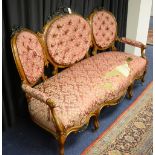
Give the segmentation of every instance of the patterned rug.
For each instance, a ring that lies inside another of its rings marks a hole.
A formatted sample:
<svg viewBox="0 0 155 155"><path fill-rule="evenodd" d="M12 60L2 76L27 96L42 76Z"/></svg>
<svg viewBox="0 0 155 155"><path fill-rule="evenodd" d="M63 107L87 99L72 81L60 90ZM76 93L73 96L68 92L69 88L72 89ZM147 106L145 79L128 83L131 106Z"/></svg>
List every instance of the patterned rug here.
<svg viewBox="0 0 155 155"><path fill-rule="evenodd" d="M147 44L152 45L153 45L153 30L149 30L148 33L147 40Z"/></svg>
<svg viewBox="0 0 155 155"><path fill-rule="evenodd" d="M95 140L90 146L85 149L81 155L151 155L153 151L153 123L152 125L153 117L152 105L153 95L153 88L152 81L137 99L120 115L114 123Z"/></svg>

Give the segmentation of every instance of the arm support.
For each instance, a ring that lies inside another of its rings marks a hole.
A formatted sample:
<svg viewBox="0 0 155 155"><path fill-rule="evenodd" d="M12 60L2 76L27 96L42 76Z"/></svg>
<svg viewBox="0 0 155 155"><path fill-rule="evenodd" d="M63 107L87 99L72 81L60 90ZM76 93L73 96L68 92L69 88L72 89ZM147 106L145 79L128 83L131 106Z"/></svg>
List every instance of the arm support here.
<svg viewBox="0 0 155 155"><path fill-rule="evenodd" d="M145 50L146 48L146 46L142 43L138 41L133 40L123 37L121 38L117 38L117 41L128 44L132 46L133 46L137 47L141 49L141 57L145 58L144 48Z"/></svg>
<svg viewBox="0 0 155 155"><path fill-rule="evenodd" d="M23 83L22 85L22 89L28 94L32 97L41 101L47 105L48 105L51 111L51 112L55 126L56 130L59 132L60 132L64 131L64 127L60 120L58 119L55 113L54 109L56 106L50 97L49 97L44 93L36 89L31 87L28 85Z"/></svg>
<svg viewBox="0 0 155 155"><path fill-rule="evenodd" d="M28 94L32 97L33 97L43 102L52 108L56 107L55 106L54 102L52 102L52 100L44 93L34 88L33 88L26 84L22 84L22 89Z"/></svg>

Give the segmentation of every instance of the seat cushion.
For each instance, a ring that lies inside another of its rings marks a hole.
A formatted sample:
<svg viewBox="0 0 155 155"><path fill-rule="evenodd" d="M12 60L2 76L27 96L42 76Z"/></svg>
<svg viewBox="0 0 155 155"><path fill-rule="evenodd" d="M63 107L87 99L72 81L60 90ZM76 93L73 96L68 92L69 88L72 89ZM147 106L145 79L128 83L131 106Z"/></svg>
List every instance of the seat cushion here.
<svg viewBox="0 0 155 155"><path fill-rule="evenodd" d="M61 121L66 129L66 130L74 126L79 126L85 123L86 119L86 116L95 111L105 102L115 99L122 96L124 92L135 78L142 75L146 67L146 60L140 57L129 54L122 52L105 52L89 58L82 61L76 64L71 67L66 69L42 83L34 87L52 98L56 105L54 109L57 116ZM29 104L29 109L32 116L39 122L43 124L47 127L51 129L55 130L53 125L51 116L50 111L47 106L36 99L32 98ZM124 69L124 73L118 72L118 68L121 69L125 66L128 66ZM129 75L125 74L127 69Z"/></svg>

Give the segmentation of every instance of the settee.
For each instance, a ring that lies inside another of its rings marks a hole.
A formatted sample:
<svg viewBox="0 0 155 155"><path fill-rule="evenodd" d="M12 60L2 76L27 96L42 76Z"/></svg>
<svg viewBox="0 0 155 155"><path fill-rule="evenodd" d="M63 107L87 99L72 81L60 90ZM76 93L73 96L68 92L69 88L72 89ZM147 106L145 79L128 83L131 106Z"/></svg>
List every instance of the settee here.
<svg viewBox="0 0 155 155"><path fill-rule="evenodd" d="M22 89L26 94L28 105L30 115L33 121L41 127L53 134L58 141L60 146L59 153L60 155L64 155L64 144L67 137L70 133L79 131L83 126L88 125L90 118L94 116L94 126L96 130L99 126L98 117L103 107L117 104L123 95L127 94L128 97L132 97L132 88L135 80L140 80L144 83L144 76L146 72L147 62L144 51L146 47L142 43L125 38L119 38L117 35L117 23L114 16L110 12L103 10L97 10L92 13L87 20L75 13L57 15L45 25L42 32L35 33L30 30L24 28L19 30L12 36L11 41L12 51L18 71L22 81ZM117 50L115 46L115 41L123 42L141 49L141 57L136 56L123 52ZM54 67L53 76L49 78L44 74L44 67L49 65L50 62ZM111 49L107 52L97 53L98 50L104 50L107 49ZM88 52L90 48L93 48L93 56ZM65 68L64 70L58 73L58 68Z"/></svg>

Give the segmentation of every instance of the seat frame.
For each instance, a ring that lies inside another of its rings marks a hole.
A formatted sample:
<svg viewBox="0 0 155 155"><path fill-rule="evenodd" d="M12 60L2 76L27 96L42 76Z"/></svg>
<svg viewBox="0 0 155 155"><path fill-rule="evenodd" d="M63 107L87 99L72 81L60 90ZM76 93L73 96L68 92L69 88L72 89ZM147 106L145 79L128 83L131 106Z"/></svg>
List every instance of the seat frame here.
<svg viewBox="0 0 155 155"><path fill-rule="evenodd" d="M56 130L56 132L50 130L41 124L39 123L31 116L32 120L41 127L48 131L49 132L56 138L59 143L59 153L60 155L64 155L64 146L66 139L69 134L73 132L75 133L84 128L82 127L88 126L90 118L94 117L94 125L95 129L99 129L99 124L98 117L102 108L106 106L110 106L118 104L121 99L120 97L107 102L102 103L100 107L97 111L90 113L87 117L85 123L84 123L80 126L75 126L70 128L66 130L65 129L62 122L59 120L54 111L55 105L55 104L51 98L49 98L45 101L43 103L47 105L50 109L52 115L52 119ZM15 35L11 38L11 42L12 50L16 65L22 81L22 85L25 84L29 87L32 87L37 84L35 83L31 85L30 84L26 78L26 77L19 58L17 49L16 44L16 39L18 34L22 31L28 31L34 34L38 39L42 47L44 52L43 52L45 59L45 66L48 66L48 63L50 63L54 66L54 70L53 74L57 74L58 72L58 68L62 68L71 67L69 66L61 66L53 62L49 55L45 41L45 35L48 29L53 22L63 16L60 15L55 17L52 20L46 24L43 29L43 33L38 32L37 34L27 29L22 29L17 31ZM115 41L119 41L125 43L122 39L118 37L116 32L115 38L111 44L107 47L103 49L103 48L97 46L97 45L92 34L92 42L94 47L93 51L93 55L97 54L97 50L104 50L109 48L112 47L112 51L116 50L115 44L114 46ZM128 97L131 98L133 93L133 85L135 80L140 80L144 83L144 77L146 73L146 68L142 76L138 76L134 78L134 80L130 85L127 90L123 90L122 95L123 93L122 98L127 92ZM29 102L29 97L33 97L37 99L38 99L36 94L31 94L31 92L25 90L27 99ZM142 57L146 59L145 55L144 50L146 46L142 44L141 48L140 46L141 52L141 57ZM90 25L91 27L92 25L92 21L93 15L99 10L95 10L89 17L88 23L89 21ZM47 77L43 74L42 77L43 80L46 80ZM111 15L113 16L111 12L105 11L107 12ZM89 55L87 50L87 52L86 57L90 56ZM133 45L131 46L135 46L137 45Z"/></svg>

